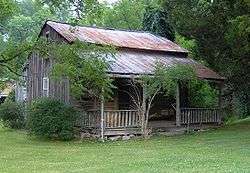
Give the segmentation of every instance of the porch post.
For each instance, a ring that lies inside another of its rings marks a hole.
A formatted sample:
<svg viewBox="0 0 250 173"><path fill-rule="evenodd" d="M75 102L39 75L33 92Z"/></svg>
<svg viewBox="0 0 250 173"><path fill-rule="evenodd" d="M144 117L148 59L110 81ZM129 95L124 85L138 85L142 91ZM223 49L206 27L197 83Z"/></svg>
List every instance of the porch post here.
<svg viewBox="0 0 250 173"><path fill-rule="evenodd" d="M177 82L176 93L176 126L180 126L181 125L180 122L180 112L181 114L180 109L180 89L179 82Z"/></svg>
<svg viewBox="0 0 250 173"><path fill-rule="evenodd" d="M101 96L101 140L104 141L104 98L105 97Z"/></svg>
<svg viewBox="0 0 250 173"><path fill-rule="evenodd" d="M219 115L218 124L221 124L222 114L222 94L223 82L220 82L219 85L219 96L218 103L219 111Z"/></svg>

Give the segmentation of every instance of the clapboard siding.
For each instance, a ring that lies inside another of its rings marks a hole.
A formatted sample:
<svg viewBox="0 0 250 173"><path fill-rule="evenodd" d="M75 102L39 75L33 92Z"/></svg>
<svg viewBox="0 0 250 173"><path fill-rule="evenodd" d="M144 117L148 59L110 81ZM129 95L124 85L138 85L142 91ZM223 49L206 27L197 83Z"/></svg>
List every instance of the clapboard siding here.
<svg viewBox="0 0 250 173"><path fill-rule="evenodd" d="M45 94L42 87L43 85L43 78L45 77L49 77L49 74L55 62L53 57L48 58L44 58L40 56L38 52L33 52L29 57L28 63L27 80L27 101L30 102L35 99L45 96ZM70 102L69 80L67 78L63 78L60 80L54 80L50 78L49 83L49 96L58 100L68 103ZM56 41L65 42L64 38L63 38L50 27L46 26L42 31L40 35L44 36L48 35L48 39L54 40Z"/></svg>

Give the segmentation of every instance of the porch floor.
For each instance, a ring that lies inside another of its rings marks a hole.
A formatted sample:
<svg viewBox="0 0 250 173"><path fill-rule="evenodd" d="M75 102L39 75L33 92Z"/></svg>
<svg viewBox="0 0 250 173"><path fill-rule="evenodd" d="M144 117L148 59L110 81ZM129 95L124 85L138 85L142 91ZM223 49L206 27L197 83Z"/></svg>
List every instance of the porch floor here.
<svg viewBox="0 0 250 173"><path fill-rule="evenodd" d="M149 121L149 125L148 123L149 128L151 128L153 133L162 132L177 134L181 134L187 131L187 126L185 125L183 125L179 127L176 126L176 122L174 121L160 120L156 120L158 121ZM206 124L191 124L189 128L191 129L189 130L202 130L206 129L215 128L219 127L219 125L215 123L208 123Z"/></svg>
<svg viewBox="0 0 250 173"><path fill-rule="evenodd" d="M186 128L182 126L181 127L177 127L175 121L161 120L155 120L153 121L149 121L148 127L152 130L152 133L164 132L173 133L184 133L186 130Z"/></svg>
<svg viewBox="0 0 250 173"><path fill-rule="evenodd" d="M175 122L175 121L160 120L155 120L153 121L149 121L148 127L149 126L151 128L166 128L167 127L168 128L172 127L176 127Z"/></svg>
<svg viewBox="0 0 250 173"><path fill-rule="evenodd" d="M177 127L175 121L159 120L155 120L153 121L149 121L148 127L151 129L151 133L154 134L160 134L168 136L171 136L180 134L184 134L187 130L187 126L185 125L183 125L179 127ZM115 136L120 135L118 136L129 135L141 135L141 128L137 127L133 127L129 128L109 128L105 129L104 134L106 136ZM191 131L200 130L210 129L220 127L218 124L212 123L208 123L210 124L192 124L189 126L189 130ZM99 134L100 136L100 130L95 130L90 133Z"/></svg>

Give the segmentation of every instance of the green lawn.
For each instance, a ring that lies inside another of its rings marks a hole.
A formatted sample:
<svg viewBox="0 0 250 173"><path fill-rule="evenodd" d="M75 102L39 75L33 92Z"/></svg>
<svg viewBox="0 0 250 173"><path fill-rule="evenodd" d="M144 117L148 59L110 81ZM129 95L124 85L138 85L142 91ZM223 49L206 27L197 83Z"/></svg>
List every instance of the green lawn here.
<svg viewBox="0 0 250 173"><path fill-rule="evenodd" d="M250 172L250 118L234 125L217 130L189 135L178 136L174 137L154 137L148 140L135 140L103 143L99 142L82 141L68 142L51 142L38 140L27 136L24 132L16 131L0 128L0 173L9 172L63 172L67 173L72 172L116 172L120 173L125 172L146 172L150 173L157 172L233 172Z"/></svg>

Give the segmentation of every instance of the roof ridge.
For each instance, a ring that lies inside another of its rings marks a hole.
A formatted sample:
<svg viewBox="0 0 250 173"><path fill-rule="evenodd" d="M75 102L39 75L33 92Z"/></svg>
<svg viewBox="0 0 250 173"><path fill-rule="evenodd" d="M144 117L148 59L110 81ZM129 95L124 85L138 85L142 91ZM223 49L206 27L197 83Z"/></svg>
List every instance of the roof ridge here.
<svg viewBox="0 0 250 173"><path fill-rule="evenodd" d="M61 21L50 20L46 20L45 24L46 23L48 22L52 22L56 23L69 25L73 27L78 27L76 26L81 27L93 28L98 29L108 30L115 31L123 31L130 32L143 33L152 34L150 35L159 36L149 31L137 30L121 29L107 27L97 26L79 25L73 26L72 24L74 23L70 23Z"/></svg>

